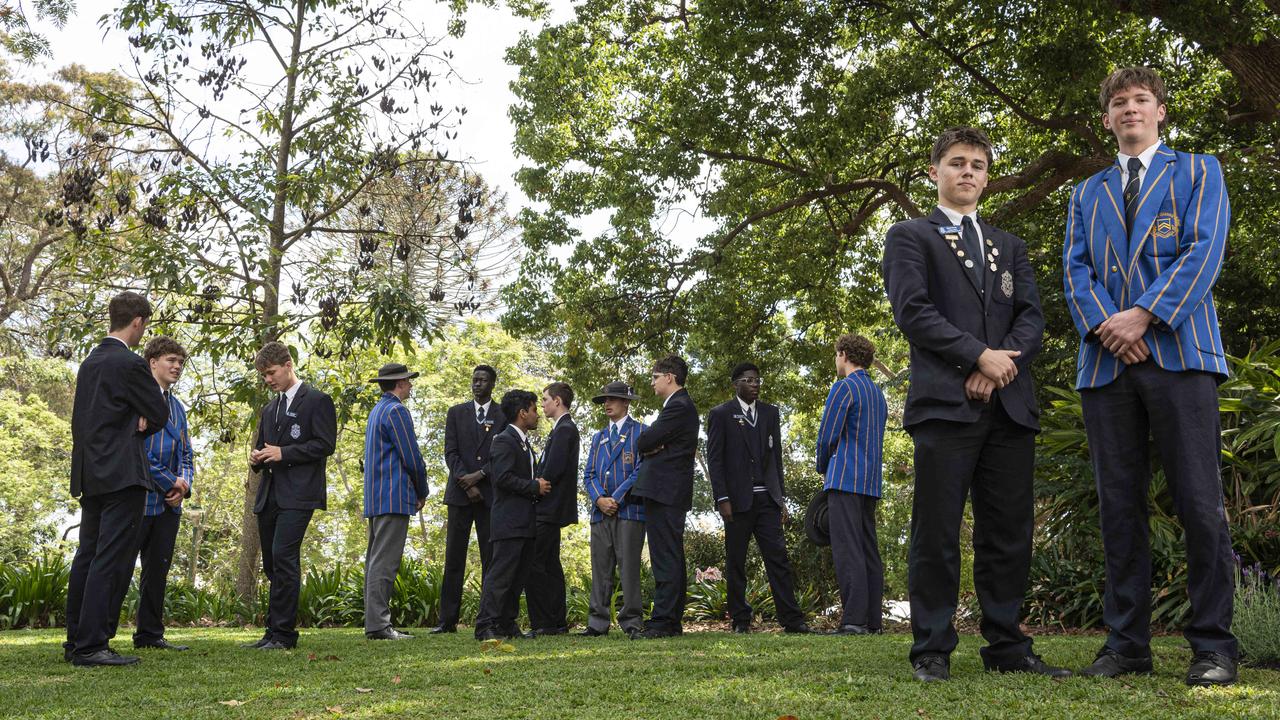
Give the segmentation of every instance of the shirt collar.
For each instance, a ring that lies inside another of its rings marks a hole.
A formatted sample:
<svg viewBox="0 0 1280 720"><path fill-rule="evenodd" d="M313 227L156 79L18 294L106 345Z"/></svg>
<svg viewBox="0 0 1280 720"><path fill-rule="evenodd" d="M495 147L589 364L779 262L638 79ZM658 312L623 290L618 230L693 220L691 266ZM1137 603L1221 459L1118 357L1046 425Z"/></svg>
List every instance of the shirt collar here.
<svg viewBox="0 0 1280 720"><path fill-rule="evenodd" d="M489 411L489 407L492 403L492 400L489 401L483 404L473 400L473 407L478 411L483 410L485 415L487 416Z"/></svg>
<svg viewBox="0 0 1280 720"><path fill-rule="evenodd" d="M626 422L630 419L628 415L624 415L624 417L615 422L611 422L610 425L616 427L620 435L625 427Z"/></svg>
<svg viewBox="0 0 1280 720"><path fill-rule="evenodd" d="M129 349L128 344L123 340L117 337L108 334L107 338L118 342L127 349Z"/></svg>
<svg viewBox="0 0 1280 720"><path fill-rule="evenodd" d="M1155 154L1159 148L1161 142L1158 140L1148 147L1136 156L1140 159L1144 171L1150 168ZM1117 156L1119 165L1123 171L1127 173L1128 169L1128 160L1133 156L1118 152Z"/></svg>
<svg viewBox="0 0 1280 720"><path fill-rule="evenodd" d="M291 404L303 382L299 379L295 379L295 383L284 393L289 403Z"/></svg>
<svg viewBox="0 0 1280 720"><path fill-rule="evenodd" d="M527 443L527 436L524 431L519 428L516 424L512 423L513 424L507 425L516 432L521 441Z"/></svg>
<svg viewBox="0 0 1280 720"><path fill-rule="evenodd" d="M570 413L566 412L556 418L551 427L548 434L556 428L561 421L569 417Z"/></svg>
<svg viewBox="0 0 1280 720"><path fill-rule="evenodd" d="M951 208L939 204L937 207L942 211L953 225L961 225L964 217L969 217L974 224L976 229L978 226L978 214L976 209L972 212L967 214L963 214Z"/></svg>
<svg viewBox="0 0 1280 720"><path fill-rule="evenodd" d="M744 413L749 411L754 413L756 404L754 401L749 404L745 402L739 397L735 396L735 398L738 402Z"/></svg>
<svg viewBox="0 0 1280 720"><path fill-rule="evenodd" d="M677 388L677 390L673 392L665 398L663 404L664 409L669 402L674 396L676 394L683 388Z"/></svg>

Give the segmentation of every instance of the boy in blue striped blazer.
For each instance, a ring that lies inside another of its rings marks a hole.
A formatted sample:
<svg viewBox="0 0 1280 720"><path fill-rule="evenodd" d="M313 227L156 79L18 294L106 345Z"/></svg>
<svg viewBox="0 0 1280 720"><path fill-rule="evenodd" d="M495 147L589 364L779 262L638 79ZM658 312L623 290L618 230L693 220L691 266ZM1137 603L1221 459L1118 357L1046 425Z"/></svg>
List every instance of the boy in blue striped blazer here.
<svg viewBox="0 0 1280 720"><path fill-rule="evenodd" d="M881 495L883 438L887 415L887 405L882 392L867 372L874 359L875 346L865 337L845 333L835 343L835 366L840 377L831 388L823 408L817 443L817 470L823 477L823 487L827 497L832 552L842 603L841 624L834 634L855 635L882 632L883 570L876 530L876 507Z"/></svg>
<svg viewBox="0 0 1280 720"><path fill-rule="evenodd" d="M638 398L631 387L621 380L607 383L591 400L602 407L609 424L592 435L583 476L583 484L591 504L590 550L592 581L588 627L579 634L589 637L604 636L611 626L611 603L617 577L622 587L623 603L617 614L618 625L629 636L639 635L643 630L643 606L641 594L641 557L645 536L645 517L643 503L631 498L628 493L636 481L642 458L636 447L638 436L647 426L628 415L630 402Z"/></svg>
<svg viewBox="0 0 1280 720"><path fill-rule="evenodd" d="M141 525L139 541L142 569L139 588L139 601L136 627L133 637L134 647L183 651L187 646L171 644L164 637L163 613L167 577L176 543L183 499L190 497L194 474L193 456L185 409L172 393L172 388L180 379L188 352L171 337L159 336L148 342L143 353L169 407L169 418L162 430L147 437L145 443L150 476L155 488L147 492L144 518Z"/></svg>
<svg viewBox="0 0 1280 720"><path fill-rule="evenodd" d="M1071 196L1064 247L1064 286L1067 305L1081 337L1077 381L1099 498L1107 577L1102 618L1111 631L1102 649L1084 674L1110 677L1153 670L1150 650L1151 576L1148 530L1149 439L1153 436L1186 539L1191 616L1183 632L1195 655L1185 680L1188 685L1226 685L1236 680L1237 640L1232 634L1233 565L1219 467L1221 441L1216 388L1228 372L1211 291L1221 268L1230 219L1228 198L1220 166L1215 156L1174 151L1159 141L1166 115L1164 83L1155 71L1142 67L1117 69L1101 85L1102 124L1118 139L1118 162L1076 186Z"/></svg>
<svg viewBox="0 0 1280 720"><path fill-rule="evenodd" d="M368 381L378 383L383 394L370 413L367 424L364 451L364 516L368 521L368 542L365 570L365 634L370 640L403 640L413 637L392 627L389 603L403 554L410 516L421 510L429 493L425 464L418 446L411 415L403 403L411 395L412 382L419 374L398 363L387 363L380 368L378 376Z"/></svg>

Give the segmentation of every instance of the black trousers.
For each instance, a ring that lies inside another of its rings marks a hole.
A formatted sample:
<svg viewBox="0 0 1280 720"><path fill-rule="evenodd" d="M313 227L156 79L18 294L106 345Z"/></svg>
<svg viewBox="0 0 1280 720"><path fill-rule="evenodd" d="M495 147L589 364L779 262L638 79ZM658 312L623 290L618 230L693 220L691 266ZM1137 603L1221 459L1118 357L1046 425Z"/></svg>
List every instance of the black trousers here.
<svg viewBox="0 0 1280 720"><path fill-rule="evenodd" d="M163 620L166 586L179 528L180 514L173 512L167 507L158 515L144 517L141 524L140 547L142 569L139 590L139 600L136 629L133 635L134 643L152 643L163 639L165 630Z"/></svg>
<svg viewBox="0 0 1280 720"><path fill-rule="evenodd" d="M1191 616L1183 632L1193 651L1212 651L1236 658L1239 646L1231 632L1234 580L1231 542L1223 506L1223 489L1220 474L1220 424L1216 384L1212 375L1198 371L1170 372L1149 361L1126 368L1116 380L1104 387L1082 390L1082 406L1099 499L1106 568L1103 620L1110 630L1106 646L1128 657L1150 655L1151 569L1148 516L1149 442L1153 437L1175 509L1184 529Z"/></svg>
<svg viewBox="0 0 1280 720"><path fill-rule="evenodd" d="M481 599L475 625L475 633L477 637L488 630L507 635L518 634L519 597L525 587L534 557L535 537L493 540L490 567L483 577Z"/></svg>
<svg viewBox="0 0 1280 720"><path fill-rule="evenodd" d="M560 555L561 545L561 528L558 524L537 523L532 564L525 589L528 610L531 627L536 630L567 628L566 582Z"/></svg>
<svg viewBox="0 0 1280 720"><path fill-rule="evenodd" d="M106 649L117 628L122 604L128 588L138 550L138 535L145 510L146 490L138 485L109 493L81 497L81 521L79 531L79 544L70 569L66 609L67 642L63 645L82 657Z"/></svg>
<svg viewBox="0 0 1280 720"><path fill-rule="evenodd" d="M958 641L952 620L957 606L960 571L959 533L966 497L971 495L973 515L974 583L982 614L980 629L989 644L980 651L986 666L1003 664L1030 653L1032 640L1020 631L1019 623L1030 565L1033 516L1034 432L1011 421L996 395L984 408L978 420L968 424L934 419L913 427L915 478L908 580L914 643L909 654L912 661L923 655L949 656Z"/></svg>
<svg viewBox="0 0 1280 720"><path fill-rule="evenodd" d="M873 496L834 490L827 490L828 516L834 565L842 602L841 625L860 625L879 631L883 625L883 566L879 550L876 526L876 510L879 498Z"/></svg>
<svg viewBox="0 0 1280 720"><path fill-rule="evenodd" d="M779 622L784 627L792 627L804 623L804 617L796 598L793 577L783 534L781 509L767 493L754 493L752 507L741 510L735 508L730 521L725 522L726 578L729 611L733 625L750 625L754 611L746 599L746 563L749 540L755 537L765 567Z"/></svg>
<svg viewBox="0 0 1280 720"><path fill-rule="evenodd" d="M297 642L296 618L301 584L300 547L314 511L286 509L278 507L273 489L268 492L264 510L257 515L264 571L270 582L268 610L266 621L266 635L287 646L295 646Z"/></svg>
<svg viewBox="0 0 1280 720"><path fill-rule="evenodd" d="M686 511L680 508L644 498L646 536L648 540L651 566L655 582L654 599L649 619L645 623L646 629L682 632L682 620L687 600L687 579L684 548L684 535Z"/></svg>
<svg viewBox="0 0 1280 720"><path fill-rule="evenodd" d="M482 584L491 562L492 555L490 539L490 510L484 503L472 503L467 505L447 505L447 514L445 560L440 603L440 625L452 627L458 624L461 608L461 601L466 572L466 565L472 527L474 523L480 554Z"/></svg>

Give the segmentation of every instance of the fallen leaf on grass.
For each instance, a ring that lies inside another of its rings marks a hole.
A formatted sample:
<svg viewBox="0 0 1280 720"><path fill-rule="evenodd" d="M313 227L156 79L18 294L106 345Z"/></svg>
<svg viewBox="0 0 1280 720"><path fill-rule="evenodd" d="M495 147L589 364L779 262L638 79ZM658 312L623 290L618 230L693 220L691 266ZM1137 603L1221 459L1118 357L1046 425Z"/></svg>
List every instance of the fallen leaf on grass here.
<svg viewBox="0 0 1280 720"><path fill-rule="evenodd" d="M323 657L327 661L338 661L340 658L336 655L331 655L333 654Z"/></svg>
<svg viewBox="0 0 1280 720"><path fill-rule="evenodd" d="M221 704L231 707L236 707L247 703L243 701L232 699L233 700L221 701L217 701Z"/></svg>
<svg viewBox="0 0 1280 720"><path fill-rule="evenodd" d="M916 713L918 716L926 718L929 717L926 712L923 708L917 708Z"/></svg>
<svg viewBox="0 0 1280 720"><path fill-rule="evenodd" d="M401 683L401 677L398 675L393 677L391 681L392 683L397 685Z"/></svg>
<svg viewBox="0 0 1280 720"><path fill-rule="evenodd" d="M483 669L483 673L486 675L490 675L492 674L492 670L491 669L487 667Z"/></svg>
<svg viewBox="0 0 1280 720"><path fill-rule="evenodd" d="M318 659L317 655L313 652L309 652L307 656L307 660L310 662L314 662Z"/></svg>
<svg viewBox="0 0 1280 720"><path fill-rule="evenodd" d="M499 639L488 639L483 641L482 641L480 646L482 650L488 650L496 647L502 643Z"/></svg>
<svg viewBox="0 0 1280 720"><path fill-rule="evenodd" d="M373 691L372 688L355 687L356 692L364 694L370 693Z"/></svg>
<svg viewBox="0 0 1280 720"><path fill-rule="evenodd" d="M325 706L326 711L336 715L342 715L344 711L341 705L334 706Z"/></svg>
<svg viewBox="0 0 1280 720"><path fill-rule="evenodd" d="M791 715L778 716L777 720L798 720L797 716Z"/></svg>

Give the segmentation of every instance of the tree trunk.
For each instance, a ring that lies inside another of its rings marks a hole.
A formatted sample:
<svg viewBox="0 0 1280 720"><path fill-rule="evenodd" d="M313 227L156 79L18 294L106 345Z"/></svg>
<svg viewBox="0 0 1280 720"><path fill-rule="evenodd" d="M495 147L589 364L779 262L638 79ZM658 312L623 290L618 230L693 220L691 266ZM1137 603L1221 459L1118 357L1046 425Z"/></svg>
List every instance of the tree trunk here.
<svg viewBox="0 0 1280 720"><path fill-rule="evenodd" d="M260 544L254 505L261 478L260 474L249 469L246 476L245 487L245 499L242 515L242 528L236 585L236 592L242 603L249 607L253 607L259 568L259 554Z"/></svg>

